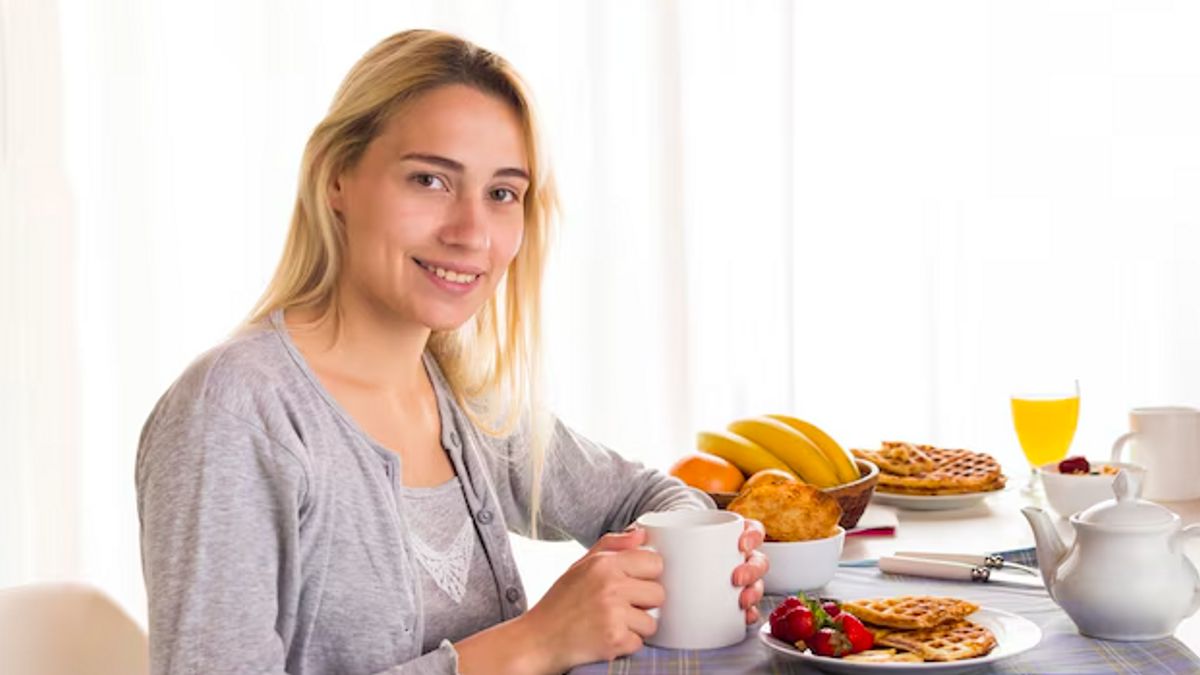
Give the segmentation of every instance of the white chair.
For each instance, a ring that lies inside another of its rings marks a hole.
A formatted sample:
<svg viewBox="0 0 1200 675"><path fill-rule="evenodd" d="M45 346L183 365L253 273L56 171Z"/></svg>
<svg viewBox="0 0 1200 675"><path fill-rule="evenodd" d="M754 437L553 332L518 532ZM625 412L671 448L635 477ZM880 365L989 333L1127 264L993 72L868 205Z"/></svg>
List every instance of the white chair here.
<svg viewBox="0 0 1200 675"><path fill-rule="evenodd" d="M141 628L108 597L96 588L79 583L45 583L0 589L0 673L7 675L146 675L149 671L147 638Z"/></svg>

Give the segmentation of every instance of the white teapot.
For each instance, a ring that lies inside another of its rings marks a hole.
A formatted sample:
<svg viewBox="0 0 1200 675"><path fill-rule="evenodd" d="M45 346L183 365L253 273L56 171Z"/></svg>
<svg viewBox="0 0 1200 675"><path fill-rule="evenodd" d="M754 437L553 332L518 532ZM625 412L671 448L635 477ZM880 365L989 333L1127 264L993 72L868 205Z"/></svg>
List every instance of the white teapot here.
<svg viewBox="0 0 1200 675"><path fill-rule="evenodd" d="M1074 543L1068 551L1046 512L1033 506L1022 509L1035 534L1038 562L1050 597L1064 609L1083 635L1102 639L1128 641L1161 639L1170 636L1180 622L1200 609L1200 575L1182 551L1185 538L1200 537L1200 523L1181 528L1180 516L1162 506L1135 498L1137 478L1123 470L1113 482L1114 500L1106 500L1070 517L1076 535Z"/></svg>

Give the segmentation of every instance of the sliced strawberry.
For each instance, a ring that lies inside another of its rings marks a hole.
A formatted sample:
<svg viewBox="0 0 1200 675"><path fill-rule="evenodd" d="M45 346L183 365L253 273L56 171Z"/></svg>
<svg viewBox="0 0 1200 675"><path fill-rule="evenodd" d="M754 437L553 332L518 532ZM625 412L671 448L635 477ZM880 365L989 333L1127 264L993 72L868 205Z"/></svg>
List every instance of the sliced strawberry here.
<svg viewBox="0 0 1200 675"><path fill-rule="evenodd" d="M839 627L851 644L851 653L857 653L871 648L874 643L873 635L863 624L859 619L850 613L842 612L833 619L834 624Z"/></svg>
<svg viewBox="0 0 1200 675"><path fill-rule="evenodd" d="M833 628L822 628L814 634L812 638L806 641L810 649L816 654L822 656L839 658L852 652L852 645L843 633Z"/></svg>

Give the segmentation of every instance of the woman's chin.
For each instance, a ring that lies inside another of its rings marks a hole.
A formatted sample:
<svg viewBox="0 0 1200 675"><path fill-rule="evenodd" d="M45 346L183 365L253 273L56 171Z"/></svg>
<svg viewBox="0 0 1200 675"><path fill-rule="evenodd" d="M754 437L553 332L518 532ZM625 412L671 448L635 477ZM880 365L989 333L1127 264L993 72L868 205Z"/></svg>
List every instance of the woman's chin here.
<svg viewBox="0 0 1200 675"><path fill-rule="evenodd" d="M400 302L383 302L385 310L392 314L391 319L422 326L434 332L447 332L457 330L472 319L482 308L483 302L470 302L463 297L454 302L436 301L422 301L406 303Z"/></svg>
<svg viewBox="0 0 1200 675"><path fill-rule="evenodd" d="M434 333L444 333L453 332L461 328L464 322L458 323L447 323L427 324L427 327Z"/></svg>
<svg viewBox="0 0 1200 675"><path fill-rule="evenodd" d="M457 330L469 321L475 312L468 313L458 312L438 312L425 316L421 322L433 332L451 332Z"/></svg>

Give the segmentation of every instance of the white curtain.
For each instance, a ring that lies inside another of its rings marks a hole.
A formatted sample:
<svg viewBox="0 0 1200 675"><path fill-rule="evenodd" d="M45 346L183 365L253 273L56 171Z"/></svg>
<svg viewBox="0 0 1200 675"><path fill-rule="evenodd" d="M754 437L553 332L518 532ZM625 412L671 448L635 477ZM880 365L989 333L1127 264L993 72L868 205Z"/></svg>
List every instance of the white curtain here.
<svg viewBox="0 0 1200 675"><path fill-rule="evenodd" d="M566 208L546 288L548 382L556 412L584 433L660 468L691 448L693 433L743 415L787 410L821 424L849 446L900 438L990 450L1018 476L1024 468L1008 419L1007 393L1047 373L1080 380L1084 398L1075 451L1102 457L1130 405L1200 402L1200 40L1200 5L1184 2L918 0L914 2L393 2L115 2L0 0L0 280L0 378L0 586L62 576L90 580L117 597L137 617L145 616L132 479L137 433L155 401L189 361L233 329L260 293L281 251L302 146L346 70L368 47L394 31L423 26L455 31L507 56L530 80L543 114Z"/></svg>

